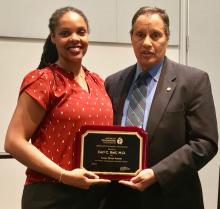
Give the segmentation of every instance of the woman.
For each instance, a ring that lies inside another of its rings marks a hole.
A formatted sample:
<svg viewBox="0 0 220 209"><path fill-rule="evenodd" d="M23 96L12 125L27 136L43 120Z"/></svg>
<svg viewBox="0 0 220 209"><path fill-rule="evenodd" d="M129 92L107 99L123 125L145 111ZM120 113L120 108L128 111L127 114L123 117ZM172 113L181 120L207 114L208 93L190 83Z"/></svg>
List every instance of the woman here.
<svg viewBox="0 0 220 209"><path fill-rule="evenodd" d="M67 7L56 10L52 15L49 24L50 34L46 40L39 68L27 74L24 79L21 87L17 105L7 131L5 143L5 150L28 168L26 172L27 176L22 198L22 209L38 209L49 208L58 209L73 208L77 209L86 208L96 208L96 202L94 201L87 203L89 189L92 185L109 183L108 180L100 179L95 173L82 169L76 168L75 161L76 148L75 135L82 125L88 124L93 125L112 125L112 120L113 116L111 103L104 89L103 81L98 75L87 70L82 64L82 59L87 50L88 44L88 36L89 28L87 19L81 10L71 7Z"/></svg>

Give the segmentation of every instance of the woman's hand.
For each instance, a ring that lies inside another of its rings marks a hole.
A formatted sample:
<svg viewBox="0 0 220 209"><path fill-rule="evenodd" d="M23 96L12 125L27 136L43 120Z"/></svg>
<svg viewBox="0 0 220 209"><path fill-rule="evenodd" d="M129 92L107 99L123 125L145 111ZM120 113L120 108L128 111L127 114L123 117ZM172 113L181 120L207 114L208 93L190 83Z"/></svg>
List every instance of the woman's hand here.
<svg viewBox="0 0 220 209"><path fill-rule="evenodd" d="M104 184L109 183L112 181L105 179L99 179L99 176L91 172L84 169L80 169L78 168L71 171L63 170L62 177L60 180L62 183L76 187L83 189L88 189L91 185L98 184Z"/></svg>

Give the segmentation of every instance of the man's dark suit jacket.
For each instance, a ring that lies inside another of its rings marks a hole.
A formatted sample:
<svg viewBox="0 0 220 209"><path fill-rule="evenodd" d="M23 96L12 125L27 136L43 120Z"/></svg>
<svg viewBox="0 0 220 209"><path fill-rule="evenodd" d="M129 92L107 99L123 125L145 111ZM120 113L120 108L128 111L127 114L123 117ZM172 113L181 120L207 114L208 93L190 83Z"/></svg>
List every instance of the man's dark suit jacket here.
<svg viewBox="0 0 220 209"><path fill-rule="evenodd" d="M217 146L218 136L215 110L209 77L207 73L200 70L182 65L174 62L165 57L163 66L160 77L152 103L146 130L149 136L149 167L153 169L157 178L157 182L142 192L137 191L116 183L110 185L107 201L107 208L127 209L204 209L203 202L201 185L198 175L198 170L211 160L218 150ZM122 114L125 100L135 74L136 65L127 68L108 77L105 82L107 92L111 99L113 105L115 125L121 124Z"/></svg>

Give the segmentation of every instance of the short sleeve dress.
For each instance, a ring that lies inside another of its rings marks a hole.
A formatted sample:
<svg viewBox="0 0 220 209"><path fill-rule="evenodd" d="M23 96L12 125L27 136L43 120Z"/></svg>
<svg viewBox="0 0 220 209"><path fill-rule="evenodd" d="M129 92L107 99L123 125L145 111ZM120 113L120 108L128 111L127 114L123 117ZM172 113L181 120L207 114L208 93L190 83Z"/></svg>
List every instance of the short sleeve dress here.
<svg viewBox="0 0 220 209"><path fill-rule="evenodd" d="M69 170L76 168L75 161L76 138L75 137L77 131L79 131L82 125L113 125L113 114L111 101L106 93L103 80L96 74L89 71L85 68L84 69L86 77L85 77L89 90L88 92L82 89L78 83L74 79L73 73L65 71L55 64L43 69L34 70L26 75L21 86L20 93L25 92L28 94L45 109L46 114L40 125L31 138L31 143L35 146L50 159L64 169ZM53 179L28 168L26 172L26 184L41 182L57 182Z"/></svg>

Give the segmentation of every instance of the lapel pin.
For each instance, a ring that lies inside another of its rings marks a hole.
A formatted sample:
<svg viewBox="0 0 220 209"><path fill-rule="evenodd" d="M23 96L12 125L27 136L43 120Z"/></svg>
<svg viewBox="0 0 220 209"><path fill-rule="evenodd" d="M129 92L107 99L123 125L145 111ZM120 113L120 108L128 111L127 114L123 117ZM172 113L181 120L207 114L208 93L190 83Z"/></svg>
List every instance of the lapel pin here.
<svg viewBox="0 0 220 209"><path fill-rule="evenodd" d="M171 87L167 87L166 91L167 89L168 93L171 89Z"/></svg>

